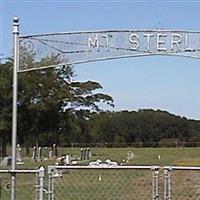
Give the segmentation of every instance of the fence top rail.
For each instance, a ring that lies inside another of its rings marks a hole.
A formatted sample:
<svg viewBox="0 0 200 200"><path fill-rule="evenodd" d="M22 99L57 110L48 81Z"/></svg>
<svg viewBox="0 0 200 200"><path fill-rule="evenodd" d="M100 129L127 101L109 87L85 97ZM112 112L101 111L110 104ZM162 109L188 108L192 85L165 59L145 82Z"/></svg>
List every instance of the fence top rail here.
<svg viewBox="0 0 200 200"><path fill-rule="evenodd" d="M0 170L0 173L9 173L10 170Z"/></svg>
<svg viewBox="0 0 200 200"><path fill-rule="evenodd" d="M32 169L28 170L30 169L25 169L11 170L6 170L8 169L2 170L0 168L0 173L35 173L39 172L39 169Z"/></svg>
<svg viewBox="0 0 200 200"><path fill-rule="evenodd" d="M127 169L144 170L158 170L159 168L159 166L109 166L105 165L93 166L72 166L74 165L62 166L51 165L47 167L49 168L47 169L81 169L85 170L84 169L88 170L91 169L91 170L93 169L97 169L102 170L100 169L108 170L117 169L115 170L119 169L123 169L125 170Z"/></svg>
<svg viewBox="0 0 200 200"><path fill-rule="evenodd" d="M164 168L164 169L169 170L200 170L200 167L186 166L167 166L165 167Z"/></svg>

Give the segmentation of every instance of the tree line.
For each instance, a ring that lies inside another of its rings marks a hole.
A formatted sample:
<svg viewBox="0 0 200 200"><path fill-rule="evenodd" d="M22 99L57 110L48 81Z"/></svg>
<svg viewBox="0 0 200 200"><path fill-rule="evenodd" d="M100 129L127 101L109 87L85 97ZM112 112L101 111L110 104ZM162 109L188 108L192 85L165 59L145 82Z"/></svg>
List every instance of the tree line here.
<svg viewBox="0 0 200 200"><path fill-rule="evenodd" d="M105 142L115 144L141 143L145 146L158 146L158 145L162 146L162 143L168 143L189 142L200 142L200 121L194 120L190 120L184 117L177 116L169 113L165 111L148 109L142 109L137 111L106 112L95 115L91 120L90 127L90 131L92 138L95 142Z"/></svg>
<svg viewBox="0 0 200 200"><path fill-rule="evenodd" d="M114 107L112 96L99 92L102 88L100 83L92 81L79 82L73 80L75 75L73 66L67 65L59 68L34 71L19 74L18 99L18 143L25 146L35 146L33 145L49 146L55 143L61 146L68 146L72 143L110 143L114 144L121 143L130 143L137 142L150 143L173 140L175 141L200 142L200 121L194 120L189 120L184 117L176 116L164 111L150 109L134 111L121 111L117 112L105 111L101 110L101 103L106 104L110 107ZM10 144L11 138L12 106L12 71L13 61L10 57L5 63L0 63L0 131L1 151L5 154L6 145ZM42 59L37 63L32 56L27 55L26 60L26 66L33 66L55 64L59 62L59 57L54 55Z"/></svg>

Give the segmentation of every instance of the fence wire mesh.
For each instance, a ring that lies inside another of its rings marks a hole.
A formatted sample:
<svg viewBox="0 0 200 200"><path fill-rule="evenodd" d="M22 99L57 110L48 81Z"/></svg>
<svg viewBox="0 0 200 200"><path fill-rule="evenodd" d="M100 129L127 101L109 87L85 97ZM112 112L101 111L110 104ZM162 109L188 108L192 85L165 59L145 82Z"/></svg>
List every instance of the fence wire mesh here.
<svg viewBox="0 0 200 200"><path fill-rule="evenodd" d="M17 174L16 179L16 200L37 199L36 200L38 199L38 193L37 189L38 187L38 183L36 179L36 175L34 174Z"/></svg>
<svg viewBox="0 0 200 200"><path fill-rule="evenodd" d="M58 171L59 175L57 178L53 178L53 200L64 200L68 199L79 200L106 200L127 200L131 199L140 200L150 200L152 197L152 174L151 170L115 170L107 170L103 169L99 170L81 170L67 169Z"/></svg>
<svg viewBox="0 0 200 200"><path fill-rule="evenodd" d="M164 195L164 174L162 168L160 168L159 171L158 180L157 178L158 183L157 184L157 189L156 187L157 191L158 196L155 196L155 200L163 200L164 198L163 199Z"/></svg>
<svg viewBox="0 0 200 200"><path fill-rule="evenodd" d="M38 174L36 173L16 173L16 180L15 195L15 199L18 200L38 200L39 198L39 185ZM0 200L8 200L10 199L11 175L10 173L1 173L1 170L0 172Z"/></svg>
<svg viewBox="0 0 200 200"><path fill-rule="evenodd" d="M10 174L6 173L0 173L0 200L5 200L9 199L10 195Z"/></svg>
<svg viewBox="0 0 200 200"><path fill-rule="evenodd" d="M171 175L171 199L174 200L196 200L200 199L200 170L172 170Z"/></svg>
<svg viewBox="0 0 200 200"><path fill-rule="evenodd" d="M101 200L105 199L110 200L157 200L196 200L200 199L200 168L193 170L192 167L181 167L185 170L177 169L179 170L168 167L163 171L162 169L158 171L158 168L144 169L132 169L128 168L126 169L98 168L100 169L92 168L84 169L63 166L59 166L59 169L55 167L51 174L50 172L49 180L47 182L47 176L43 186L40 188L40 177L38 173L16 173L16 181L15 200L24 200L28 199L33 200L64 200L68 199L73 200ZM3 172L0 169L0 200L10 200L10 182L11 174L8 172ZM43 196L40 195L42 190Z"/></svg>

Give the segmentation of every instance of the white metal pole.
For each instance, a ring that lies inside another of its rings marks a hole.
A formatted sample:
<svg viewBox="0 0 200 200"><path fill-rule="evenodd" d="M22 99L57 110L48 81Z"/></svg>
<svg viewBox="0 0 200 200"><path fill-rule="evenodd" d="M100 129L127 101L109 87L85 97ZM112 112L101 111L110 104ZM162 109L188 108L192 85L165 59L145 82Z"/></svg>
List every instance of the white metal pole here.
<svg viewBox="0 0 200 200"><path fill-rule="evenodd" d="M15 200L15 184L16 180L15 179L16 157L16 153L17 127L17 97L18 83L17 76L19 65L19 19L16 17L14 17L13 20L13 51L14 57L13 55L14 60L13 71L13 99L12 118L12 156L11 171L12 169L11 178L11 200Z"/></svg>
<svg viewBox="0 0 200 200"><path fill-rule="evenodd" d="M43 166L42 165L39 169L39 200L43 200L43 196L44 182L45 170Z"/></svg>

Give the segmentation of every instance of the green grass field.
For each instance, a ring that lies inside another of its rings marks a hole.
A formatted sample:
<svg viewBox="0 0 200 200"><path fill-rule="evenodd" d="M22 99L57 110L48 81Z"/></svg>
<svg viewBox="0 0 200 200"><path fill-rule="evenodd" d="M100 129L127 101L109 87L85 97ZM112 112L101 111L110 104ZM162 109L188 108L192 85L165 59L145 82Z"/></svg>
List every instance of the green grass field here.
<svg viewBox="0 0 200 200"><path fill-rule="evenodd" d="M127 156L128 151L132 151L135 155L135 158L134 158L127 163L127 164L140 165L157 165L161 166L170 165L179 165L200 166L200 148L106 148L108 149L102 148L98 148L100 149L92 149L92 152L96 154L96 156L92 159L96 159L99 158L104 160L108 158L112 160L114 160L120 163L124 162L123 161ZM158 159L158 155L160 155L160 159Z"/></svg>
<svg viewBox="0 0 200 200"><path fill-rule="evenodd" d="M111 159L112 161L116 161L120 163L131 165L153 165L166 166L170 165L193 166L200 166L200 148L91 148L92 156L89 161L93 161L99 158L104 161L107 159ZM21 168L34 169L42 165L46 166L50 164L54 164L56 162L56 158L52 158L52 159L34 162L31 158L31 156L23 156L24 161L24 165L17 165L18 170ZM80 148L59 148L58 150L59 156L69 154L75 158L80 158ZM130 150L135 154L135 158L132 159L128 162L126 162L127 155ZM5 167L0 166L0 169L5 169ZM160 159L158 159L158 155L160 155ZM87 162L84 163L87 164Z"/></svg>
<svg viewBox="0 0 200 200"><path fill-rule="evenodd" d="M56 179L54 183L55 189L56 200L63 200L68 198L73 199L79 199L83 200L88 199L88 194L93 199L116 199L123 200L132 199L143 200L150 199L151 193L151 178L152 176L151 171L117 171L119 170L107 171L104 170L100 171L81 171L71 170L71 171L63 174L62 178ZM108 158L119 163L123 163L125 165L159 165L160 167L173 165L184 166L200 166L200 148L91 148L92 156L90 162L99 159L104 161ZM200 193L196 193L195 185L198 184L200 176L200 172L191 172L177 173L173 172L172 177L174 180L173 185L179 185L177 192L173 192L174 197L173 200L184 200L185 195L192 195L196 194L195 198L200 198ZM17 176L17 200L35 199L35 174L21 174ZM35 162L31 160L31 156L24 156L24 165L17 165L17 169L35 169L42 165L46 167L55 163L57 158ZM0 192L0 200L5 200L9 199L9 186L7 189L7 185L9 182L9 174L0 174L2 178ZM59 155L71 154L70 155L75 158L80 158L80 148L58 148ZM127 162L127 155L130 150L135 154L135 157ZM163 189L163 170L160 173L160 179L161 189ZM87 164L88 160L80 163L83 164ZM194 199L193 196L186 199ZM160 155L160 159L158 159L158 155ZM5 169L5 167L1 167L1 169ZM47 178L46 180L46 186L47 184ZM163 195L161 191L161 196Z"/></svg>

